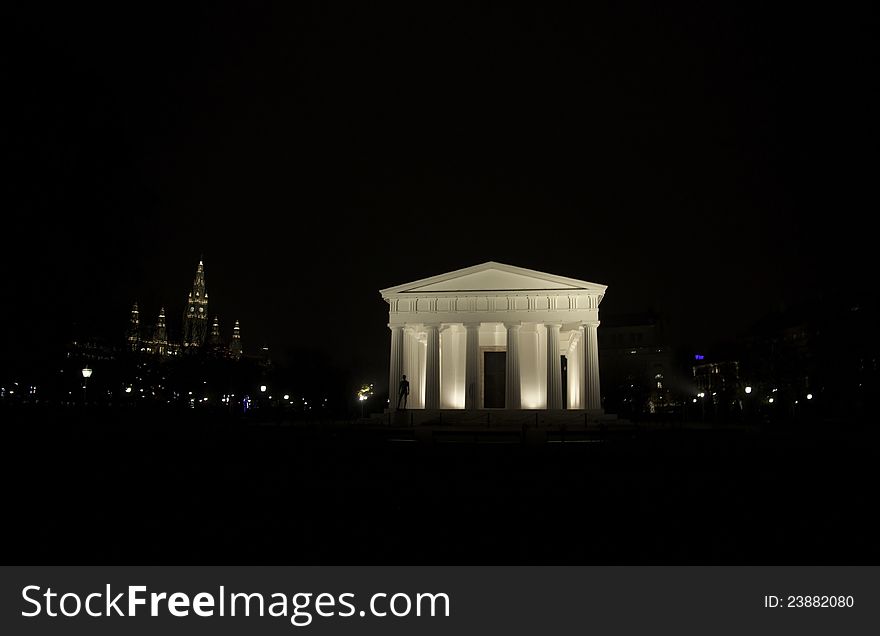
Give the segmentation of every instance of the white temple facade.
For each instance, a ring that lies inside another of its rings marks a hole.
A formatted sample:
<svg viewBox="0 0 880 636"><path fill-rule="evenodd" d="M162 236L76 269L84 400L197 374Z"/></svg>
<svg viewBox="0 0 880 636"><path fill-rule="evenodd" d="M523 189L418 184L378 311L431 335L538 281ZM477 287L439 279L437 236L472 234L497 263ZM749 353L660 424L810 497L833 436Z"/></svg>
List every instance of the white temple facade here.
<svg viewBox="0 0 880 636"><path fill-rule="evenodd" d="M601 414L597 332L599 325L599 307L607 286L489 261L482 264L381 290L382 297L388 304L391 335L389 384L390 408L396 411L399 381L405 374L411 386L407 409L576 409Z"/></svg>

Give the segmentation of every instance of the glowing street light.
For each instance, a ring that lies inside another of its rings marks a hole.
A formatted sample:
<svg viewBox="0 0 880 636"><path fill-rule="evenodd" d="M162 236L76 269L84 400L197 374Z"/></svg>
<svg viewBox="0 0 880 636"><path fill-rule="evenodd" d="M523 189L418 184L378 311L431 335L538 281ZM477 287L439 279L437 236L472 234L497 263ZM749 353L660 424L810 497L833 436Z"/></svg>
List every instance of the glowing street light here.
<svg viewBox="0 0 880 636"><path fill-rule="evenodd" d="M701 392L696 395L700 398L704 398L705 397L705 393L703 392Z"/></svg>
<svg viewBox="0 0 880 636"><path fill-rule="evenodd" d="M260 391L265 393L267 390L267 386L265 385L261 385L260 387Z"/></svg>
<svg viewBox="0 0 880 636"><path fill-rule="evenodd" d="M83 402L85 406L87 399L87 381L92 376L93 371L87 364L81 371L83 378Z"/></svg>
<svg viewBox="0 0 880 636"><path fill-rule="evenodd" d="M807 401L808 400L812 400L813 398L813 397L812 393L808 393L806 396Z"/></svg>
<svg viewBox="0 0 880 636"><path fill-rule="evenodd" d="M752 387L750 386L746 386L745 389L744 388L746 394L750 394L752 391Z"/></svg>
<svg viewBox="0 0 880 636"><path fill-rule="evenodd" d="M768 403L773 404L774 402L774 398L772 397L770 397L768 401Z"/></svg>

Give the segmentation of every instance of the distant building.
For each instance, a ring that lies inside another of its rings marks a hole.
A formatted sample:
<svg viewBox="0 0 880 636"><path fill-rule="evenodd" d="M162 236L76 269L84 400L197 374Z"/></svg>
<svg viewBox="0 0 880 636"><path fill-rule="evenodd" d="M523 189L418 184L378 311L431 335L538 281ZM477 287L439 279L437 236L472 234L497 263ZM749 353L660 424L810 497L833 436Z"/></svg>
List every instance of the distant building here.
<svg viewBox="0 0 880 636"><path fill-rule="evenodd" d="M605 317L599 332L599 357L603 381L603 395L607 410L632 415L661 413L677 406L677 395L683 383L677 368L672 351L665 342L660 318L653 313L643 313Z"/></svg>
<svg viewBox="0 0 880 636"><path fill-rule="evenodd" d="M219 317L215 315L209 331L208 324L208 295L206 287L204 262L200 260L197 267L192 289L189 293L183 314L181 341L175 341L169 337L164 306L160 308L156 323L152 325L142 325L138 303L134 303L130 315L128 328L126 334L126 345L129 351L144 354L150 354L162 357L174 357L186 352L200 351L239 359L242 355L242 348L239 321L236 320L228 347L224 342L221 335Z"/></svg>
<svg viewBox="0 0 880 636"><path fill-rule="evenodd" d="M739 384L739 362L734 359L714 362L702 362L692 366L693 375L698 392L717 396L729 394L734 396Z"/></svg>
<svg viewBox="0 0 880 636"><path fill-rule="evenodd" d="M696 386L696 396L691 399L696 401L700 409L700 416L704 418L708 417L726 419L739 414L743 407L739 373L740 365L739 361L727 358L708 361L701 354L692 367L693 378Z"/></svg>

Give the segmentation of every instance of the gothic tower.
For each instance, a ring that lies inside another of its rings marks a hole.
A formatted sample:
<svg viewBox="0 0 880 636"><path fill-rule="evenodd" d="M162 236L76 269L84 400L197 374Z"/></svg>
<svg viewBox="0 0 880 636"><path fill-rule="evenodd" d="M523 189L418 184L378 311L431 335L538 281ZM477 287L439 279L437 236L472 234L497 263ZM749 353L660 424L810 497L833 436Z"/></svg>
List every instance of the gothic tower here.
<svg viewBox="0 0 880 636"><path fill-rule="evenodd" d="M192 290L189 294L184 313L184 327L183 346L187 348L193 347L197 348L203 345L207 337L208 303L208 298L206 290L203 260L200 259L194 281Z"/></svg>
<svg viewBox="0 0 880 636"><path fill-rule="evenodd" d="M221 340L219 322L219 317L215 315L211 328L209 340L209 345L213 348L219 348L221 344Z"/></svg>
<svg viewBox="0 0 880 636"><path fill-rule="evenodd" d="M131 311L129 327L126 336L127 345L129 350L135 352L139 350L140 331L139 318L139 312L137 302L135 302Z"/></svg>
<svg viewBox="0 0 880 636"><path fill-rule="evenodd" d="M166 320L164 308L161 308L159 314L154 336L155 347L155 353L162 356L166 355L168 347L168 343L166 325Z"/></svg>
<svg viewBox="0 0 880 636"><path fill-rule="evenodd" d="M237 359L241 357L242 351L240 336L240 329L239 322L237 319L234 325L232 339L229 349L232 356Z"/></svg>

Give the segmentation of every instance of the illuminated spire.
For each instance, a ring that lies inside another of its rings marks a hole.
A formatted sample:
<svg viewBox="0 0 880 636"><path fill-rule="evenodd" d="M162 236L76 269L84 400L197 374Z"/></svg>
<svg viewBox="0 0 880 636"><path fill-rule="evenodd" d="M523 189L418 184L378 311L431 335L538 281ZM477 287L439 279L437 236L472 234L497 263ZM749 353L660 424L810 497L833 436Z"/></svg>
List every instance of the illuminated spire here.
<svg viewBox="0 0 880 636"><path fill-rule="evenodd" d="M211 328L209 343L212 347L219 347L221 343L220 329L219 324L219 317L215 315Z"/></svg>
<svg viewBox="0 0 880 636"><path fill-rule="evenodd" d="M135 302L131 310L130 321L126 337L128 347L130 351L138 351L139 347L139 341L140 337L139 330L140 329L138 304Z"/></svg>
<svg viewBox="0 0 880 636"><path fill-rule="evenodd" d="M164 307L160 309L154 337L156 352L160 355L165 355L167 351L168 340L167 339L166 320Z"/></svg>
<svg viewBox="0 0 880 636"><path fill-rule="evenodd" d="M205 273L203 261L200 259L194 280L192 289L189 293L187 303L184 310L184 332L183 343L184 347L199 347L204 344L207 334L208 306L208 300L205 281Z"/></svg>
<svg viewBox="0 0 880 636"><path fill-rule="evenodd" d="M234 324L233 331L232 340L230 344L230 354L235 358L241 357L242 353L242 349L240 335L240 327L239 322L237 319Z"/></svg>

